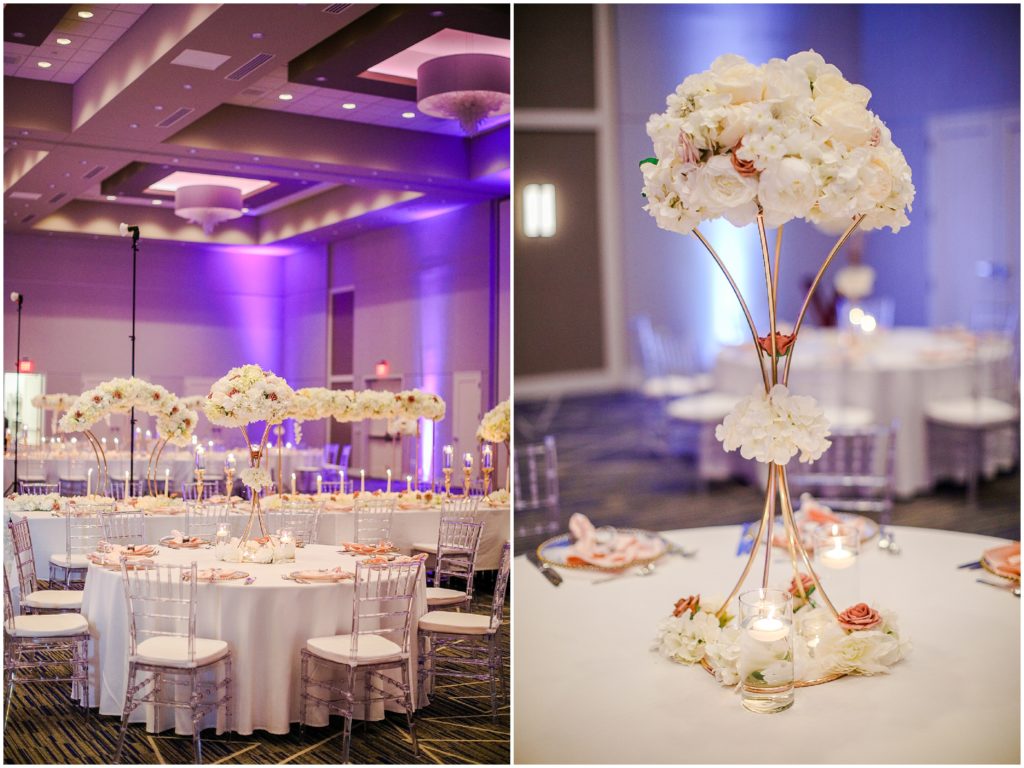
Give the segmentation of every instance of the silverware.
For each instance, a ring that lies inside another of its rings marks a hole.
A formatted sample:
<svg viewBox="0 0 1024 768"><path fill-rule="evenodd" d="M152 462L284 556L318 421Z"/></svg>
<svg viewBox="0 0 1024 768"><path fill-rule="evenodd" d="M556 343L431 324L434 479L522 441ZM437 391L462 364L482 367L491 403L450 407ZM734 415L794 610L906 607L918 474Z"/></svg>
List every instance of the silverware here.
<svg viewBox="0 0 1024 768"><path fill-rule="evenodd" d="M742 527L740 540L737 549L736 555L740 556L750 551L749 548L753 543L753 535L751 531L753 523L749 522L745 522Z"/></svg>
<svg viewBox="0 0 1024 768"><path fill-rule="evenodd" d="M649 576L654 574L656 570L656 563L649 563L638 567L631 573L625 570L614 575L595 580L592 584L600 584L620 579L628 575L633 575L641 577Z"/></svg>
<svg viewBox="0 0 1024 768"><path fill-rule="evenodd" d="M1019 598L1021 595L1020 587L1012 584L1002 584L978 578L976 582L990 586L1005 591L1007 591Z"/></svg>
<svg viewBox="0 0 1024 768"><path fill-rule="evenodd" d="M970 569L972 570L981 569L982 567L980 560L976 561L965 563L956 567L959 569Z"/></svg>
<svg viewBox="0 0 1024 768"><path fill-rule="evenodd" d="M545 577L553 586L558 587L563 581L562 576L552 568L546 564L540 561L539 557L535 551L531 549L526 554L527 560L536 566Z"/></svg>
<svg viewBox="0 0 1024 768"><path fill-rule="evenodd" d="M891 531L887 529L883 529L877 544L879 548L893 555L899 555L901 551L901 548L899 544L895 542L894 537Z"/></svg>
<svg viewBox="0 0 1024 768"><path fill-rule="evenodd" d="M667 544L667 554L676 554L686 558L695 557L699 550L687 550L665 539L661 539Z"/></svg>

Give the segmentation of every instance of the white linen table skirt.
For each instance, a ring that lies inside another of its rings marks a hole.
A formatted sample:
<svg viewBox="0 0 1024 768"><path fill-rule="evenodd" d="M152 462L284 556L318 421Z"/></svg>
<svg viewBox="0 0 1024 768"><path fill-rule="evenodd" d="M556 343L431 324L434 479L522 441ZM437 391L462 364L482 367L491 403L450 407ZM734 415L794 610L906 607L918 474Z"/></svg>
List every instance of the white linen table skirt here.
<svg viewBox="0 0 1024 768"><path fill-rule="evenodd" d="M280 578L294 570L336 567L354 572L356 559L339 553L335 547L315 545L298 550L295 564L233 564L216 562L212 550L187 551L162 548L156 558L159 563L186 564L196 559L200 569L211 567L238 568L257 578L248 586L242 580L198 585L197 636L228 641L232 656L233 729L244 736L260 730L278 734L287 733L300 714L300 652L310 638L351 632L354 587L351 579L337 584L300 584ZM82 613L88 619L93 637L91 651L91 706L98 706L101 715L120 715L127 686L129 635L128 615L120 572L91 566L84 594ZM178 733L191 734L191 724L186 710L175 714L165 707L157 719L151 707L141 706L133 713L132 722L146 722L147 730L155 733L174 726ZM413 607L413 627L426 610L425 579L420 579ZM415 628L410 637L410 678L415 692L417 645ZM326 725L326 710L310 707L310 725ZM225 728L224 716L211 713L203 720L203 727ZM369 719L383 719L384 707L378 702L371 707Z"/></svg>
<svg viewBox="0 0 1024 768"><path fill-rule="evenodd" d="M628 577L594 586L595 572L560 570L565 582L555 589L525 557L515 558L515 755L518 763L870 763L1020 763L1020 600L1009 593L975 583L980 571L957 570L957 565L977 559L986 548L1006 542L985 536L894 526L904 554L890 557L870 542L860 564L861 591L865 601L897 612L901 628L913 641L913 652L883 677L847 677L828 684L796 690L794 707L774 716L757 715L742 708L738 694L719 685L704 669L673 663L651 649L659 620L670 615L675 601L688 594L725 597L739 576L744 560L735 556L739 526L668 531L667 539L700 552L695 558L664 557L652 577ZM789 578L788 558L780 551L774 559L773 581ZM746 582L750 589L760 585L757 573Z"/></svg>

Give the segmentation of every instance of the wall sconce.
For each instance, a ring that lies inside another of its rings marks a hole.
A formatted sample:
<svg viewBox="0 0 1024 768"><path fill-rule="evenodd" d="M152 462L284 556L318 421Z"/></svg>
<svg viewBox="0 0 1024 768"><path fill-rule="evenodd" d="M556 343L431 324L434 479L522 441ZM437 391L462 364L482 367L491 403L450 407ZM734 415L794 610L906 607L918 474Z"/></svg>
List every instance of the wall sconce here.
<svg viewBox="0 0 1024 768"><path fill-rule="evenodd" d="M556 229L555 185L550 183L543 184L530 184L525 186L523 190L523 211L522 224L524 234L528 237L550 237L554 236Z"/></svg>
<svg viewBox="0 0 1024 768"><path fill-rule="evenodd" d="M377 378L384 378L388 377L390 369L389 363L386 359L382 359L375 365L375 370Z"/></svg>

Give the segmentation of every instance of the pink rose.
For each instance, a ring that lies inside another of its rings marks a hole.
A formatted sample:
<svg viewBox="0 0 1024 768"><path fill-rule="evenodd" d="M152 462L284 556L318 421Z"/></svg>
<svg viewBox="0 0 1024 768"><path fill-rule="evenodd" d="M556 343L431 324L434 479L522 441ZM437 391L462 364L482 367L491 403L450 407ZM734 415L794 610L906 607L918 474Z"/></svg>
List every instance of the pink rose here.
<svg viewBox="0 0 1024 768"><path fill-rule="evenodd" d="M742 176L755 176L758 172L753 161L745 160L740 159L737 154L742 145L742 140L733 147L731 158L732 166L737 173Z"/></svg>
<svg viewBox="0 0 1024 768"><path fill-rule="evenodd" d="M800 573L799 577L803 587L803 591L806 596L815 589L815 587L813 580L808 574ZM796 576L791 581L789 589L790 594L796 596L800 595L800 591Z"/></svg>
<svg viewBox="0 0 1024 768"><path fill-rule="evenodd" d="M700 596L699 595L693 595L679 599L675 604L673 612L673 617L679 617L688 611L691 615L695 615L699 608Z"/></svg>
<svg viewBox="0 0 1024 768"><path fill-rule="evenodd" d="M676 160L685 165L699 163L699 154L692 141L686 133L681 131L679 135L678 145L676 151Z"/></svg>
<svg viewBox="0 0 1024 768"><path fill-rule="evenodd" d="M840 626L846 629L851 630L869 630L878 627L883 621L879 613L864 603L859 603L841 612L838 618Z"/></svg>

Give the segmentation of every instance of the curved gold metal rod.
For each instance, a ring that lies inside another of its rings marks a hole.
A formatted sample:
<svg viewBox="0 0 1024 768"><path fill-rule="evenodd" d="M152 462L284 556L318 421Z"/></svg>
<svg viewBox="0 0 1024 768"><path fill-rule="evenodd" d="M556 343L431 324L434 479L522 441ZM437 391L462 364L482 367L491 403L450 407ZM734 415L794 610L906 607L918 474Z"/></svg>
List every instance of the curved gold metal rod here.
<svg viewBox="0 0 1024 768"><path fill-rule="evenodd" d="M776 316L776 295L773 285L771 265L765 230L763 214L759 212L756 218L760 245L762 254L768 306L769 320L769 332L771 365L771 384L776 384L778 380L778 361L776 333L777 329ZM760 349L757 350L760 356Z"/></svg>
<svg viewBox="0 0 1024 768"><path fill-rule="evenodd" d="M776 237L774 256L773 283L773 290L776 297L778 296L778 287L781 247L782 243L783 229L784 225L780 225L777 230Z"/></svg>
<svg viewBox="0 0 1024 768"><path fill-rule="evenodd" d="M839 614L825 592L816 573L813 568L809 557L799 538L796 543L798 551L819 595L834 618L838 622ZM779 479L778 490L783 511L783 515L789 517L789 523L796 529L785 466L778 466L777 470Z"/></svg>
<svg viewBox="0 0 1024 768"><path fill-rule="evenodd" d="M91 430L84 430L84 433L92 448L93 449L97 464L97 475L98 473L97 481L101 483L101 478L103 474L99 451L98 450L98 444L95 440L95 438Z"/></svg>
<svg viewBox="0 0 1024 768"><path fill-rule="evenodd" d="M692 232L698 240L703 244L716 263L731 287L742 309L752 336L755 352L757 353L763 381L766 392L770 390L769 379L759 344L759 339L756 327L748 307L734 279L722 260L696 227Z"/></svg>
<svg viewBox="0 0 1024 768"><path fill-rule="evenodd" d="M752 567L758 553L761 540L767 521L768 516L771 510L769 500L775 495L775 473L769 472L766 491L765 506L756 536L753 541L750 555L739 579L715 615L721 618L725 613L727 608L736 596L744 583ZM768 554L770 558L770 548Z"/></svg>
<svg viewBox="0 0 1024 768"><path fill-rule="evenodd" d="M797 535L792 524L789 516L784 513L782 516L785 529L787 543L787 547L794 575L794 581L799 597L805 602L807 602L807 595L800 574L799 566L797 560L797 545L796 541Z"/></svg>
<svg viewBox="0 0 1024 768"><path fill-rule="evenodd" d="M802 306L793 331L793 341L789 349L784 369L782 383L787 386L790 368L798 335L812 298L824 274L835 256L866 216L861 213L839 239L833 247L817 273L809 289Z"/></svg>
<svg viewBox="0 0 1024 768"><path fill-rule="evenodd" d="M163 452L169 442L169 438L164 438L159 445L159 449L156 455L154 466L154 475L158 470L159 462ZM166 489L166 493L170 498L169 484Z"/></svg>

